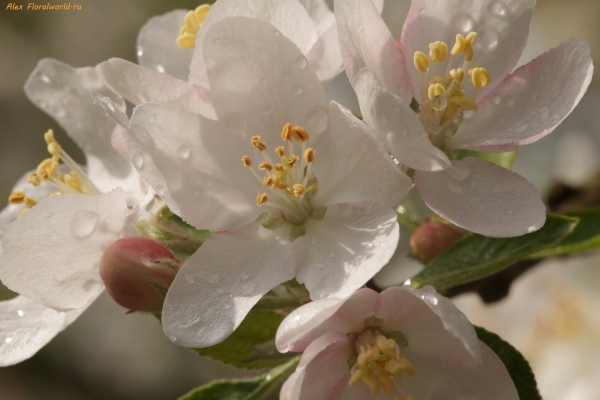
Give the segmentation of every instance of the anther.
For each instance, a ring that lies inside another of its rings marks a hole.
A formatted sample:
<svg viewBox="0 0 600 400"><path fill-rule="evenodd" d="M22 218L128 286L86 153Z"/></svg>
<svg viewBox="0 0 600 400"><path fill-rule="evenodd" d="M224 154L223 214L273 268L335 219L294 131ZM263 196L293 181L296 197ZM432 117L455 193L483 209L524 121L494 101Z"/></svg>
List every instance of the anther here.
<svg viewBox="0 0 600 400"><path fill-rule="evenodd" d="M18 191L10 194L8 201L11 204L20 204L24 202L24 198L26 197L24 192Z"/></svg>
<svg viewBox="0 0 600 400"><path fill-rule="evenodd" d="M242 159L244 167L248 167L252 166L252 162L249 156L243 156Z"/></svg>
<svg viewBox="0 0 600 400"><path fill-rule="evenodd" d="M273 167L275 171L281 172L285 170L285 168L283 164L275 164Z"/></svg>
<svg viewBox="0 0 600 400"><path fill-rule="evenodd" d="M294 126L292 129L292 134L294 138L298 142L302 143L306 142L309 138L310 136L306 130L302 127L300 126Z"/></svg>
<svg viewBox="0 0 600 400"><path fill-rule="evenodd" d="M490 80L490 76L488 72L485 68L481 67L475 67L468 70L471 77L471 82L475 88L479 89L488 86Z"/></svg>
<svg viewBox="0 0 600 400"><path fill-rule="evenodd" d="M34 172L32 172L29 176L27 180L28 183L31 184L36 187L40 185L41 181L41 178Z"/></svg>
<svg viewBox="0 0 600 400"><path fill-rule="evenodd" d="M451 52L452 55L456 55L462 52L466 53L465 54L465 61L468 62L472 61L474 53L472 46L472 44L477 35L477 32L470 32L466 38L461 34L456 34L456 42Z"/></svg>
<svg viewBox="0 0 600 400"><path fill-rule="evenodd" d="M281 139L284 141L291 142L293 136L291 124L290 123L286 123L283 128L281 134Z"/></svg>
<svg viewBox="0 0 600 400"><path fill-rule="evenodd" d="M294 184L292 188L293 192L296 197L300 197L301 196L305 193L306 189L302 184Z"/></svg>
<svg viewBox="0 0 600 400"><path fill-rule="evenodd" d="M259 164L259 169L262 170L272 171L273 170L273 166L269 163L267 162L263 162Z"/></svg>
<svg viewBox="0 0 600 400"><path fill-rule="evenodd" d="M47 144L53 143L56 142L55 137L54 139L54 134L52 129L50 129L44 134L44 138Z"/></svg>
<svg viewBox="0 0 600 400"><path fill-rule="evenodd" d="M210 9L210 5L205 4L198 7L194 10L187 13L184 19L184 24L179 31L179 35L176 40L177 45L181 48L190 49L195 46L196 35L203 23Z"/></svg>
<svg viewBox="0 0 600 400"><path fill-rule="evenodd" d="M433 83L435 84L430 85L428 89L428 95L429 99L432 99L437 96L441 96L445 94L445 88L442 84L438 83Z"/></svg>
<svg viewBox="0 0 600 400"><path fill-rule="evenodd" d="M456 104L460 107L465 110L477 110L478 108L476 102L469 98L461 96L455 96L450 100L451 102Z"/></svg>
<svg viewBox="0 0 600 400"><path fill-rule="evenodd" d="M312 148L307 148L304 153L304 159L307 164L312 163L314 160L315 154L315 150Z"/></svg>
<svg viewBox="0 0 600 400"><path fill-rule="evenodd" d="M452 77L457 84L462 84L462 83L464 80L465 73L463 69L461 68L456 68L458 69L453 69L449 71L450 76Z"/></svg>
<svg viewBox="0 0 600 400"><path fill-rule="evenodd" d="M52 142L47 145L47 151L54 157L60 157L61 146L56 142Z"/></svg>
<svg viewBox="0 0 600 400"><path fill-rule="evenodd" d="M268 200L268 197L266 193L261 194L257 195L257 206L261 206L265 204Z"/></svg>
<svg viewBox="0 0 600 400"><path fill-rule="evenodd" d="M293 167L295 163L297 163L299 161L299 157L295 155L294 155L290 157L287 162L290 167Z"/></svg>
<svg viewBox="0 0 600 400"><path fill-rule="evenodd" d="M263 185L266 187L273 186L274 181L272 177L264 177L263 181Z"/></svg>
<svg viewBox="0 0 600 400"><path fill-rule="evenodd" d="M426 72L429 66L429 61L427 57L423 52L417 51L414 55L414 64L416 69L420 72Z"/></svg>
<svg viewBox="0 0 600 400"><path fill-rule="evenodd" d="M82 185L82 181L79 177L68 174L64 174L64 180L66 184L75 189L80 189Z"/></svg>
<svg viewBox="0 0 600 400"><path fill-rule="evenodd" d="M19 213L19 217L23 216L25 214L30 211L30 208L26 208L20 211L22 212Z"/></svg>
<svg viewBox="0 0 600 400"><path fill-rule="evenodd" d="M441 63L445 60L448 50L446 43L439 41L434 42L429 44L430 51L429 54L429 60L432 62L436 62Z"/></svg>
<svg viewBox="0 0 600 400"><path fill-rule="evenodd" d="M37 174L41 176L45 179L49 179L47 177L54 175L57 172L58 168L58 163L55 161L51 159L46 159L40 163L37 168Z"/></svg>
<svg viewBox="0 0 600 400"><path fill-rule="evenodd" d="M286 155L285 151L283 146L280 146L275 149L276 154L280 157L282 157Z"/></svg>
<svg viewBox="0 0 600 400"><path fill-rule="evenodd" d="M261 140L260 136L253 136L251 139L251 143L253 147L257 148L259 151L263 151L267 149L265 142Z"/></svg>

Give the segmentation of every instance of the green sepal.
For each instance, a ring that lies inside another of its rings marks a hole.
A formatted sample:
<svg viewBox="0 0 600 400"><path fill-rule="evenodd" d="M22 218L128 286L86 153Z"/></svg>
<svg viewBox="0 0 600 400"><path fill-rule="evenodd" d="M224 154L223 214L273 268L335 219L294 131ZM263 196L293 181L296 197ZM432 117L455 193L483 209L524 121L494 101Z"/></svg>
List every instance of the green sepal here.
<svg viewBox="0 0 600 400"><path fill-rule="evenodd" d="M432 285L441 293L454 286L466 283L489 276L502 270L518 261L531 256L558 243L574 230L579 220L576 218L552 214L548 214L545 225L538 231L517 237L507 238L491 238L476 234L469 234L456 242L450 248L430 262L423 270L411 279L411 285L418 288L427 285Z"/></svg>
<svg viewBox="0 0 600 400"><path fill-rule="evenodd" d="M262 375L253 378L236 380L222 380L214 381L191 391L178 399L179 400L256 400L263 399L273 388L290 374L297 367L300 357L296 356L285 364L281 365Z"/></svg>
<svg viewBox="0 0 600 400"><path fill-rule="evenodd" d="M502 153L488 153L480 152L469 150L456 150L456 159L460 160L470 156L483 159L491 162L507 169L511 169L513 165L516 160L518 153L517 151L506 152Z"/></svg>
<svg viewBox="0 0 600 400"><path fill-rule="evenodd" d="M480 341L482 341L496 353L507 369L509 374L515 385L520 400L543 400L538 390L534 374L529 364L520 352L511 345L499 337L499 336L480 327L474 326L475 330Z"/></svg>

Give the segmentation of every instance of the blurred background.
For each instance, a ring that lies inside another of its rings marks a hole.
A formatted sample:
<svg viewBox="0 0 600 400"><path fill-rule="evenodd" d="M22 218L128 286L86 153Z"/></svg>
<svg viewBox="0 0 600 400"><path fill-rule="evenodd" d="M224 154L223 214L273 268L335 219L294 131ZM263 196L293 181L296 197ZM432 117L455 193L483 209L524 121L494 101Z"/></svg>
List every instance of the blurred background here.
<svg viewBox="0 0 600 400"><path fill-rule="evenodd" d="M208 380L240 374L231 368L202 359L170 343L163 335L160 325L153 317L137 314L125 315L125 311L104 294L86 313L31 359L15 366L0 369L0 400L50 399L173 399ZM82 5L82 11L6 11L7 1L0 5L0 163L0 199L7 198L15 181L47 156L42 134L49 128L54 129L58 140L79 161L83 162L82 155L53 120L29 102L21 88L40 58L51 57L76 67L93 66L113 56L135 61L135 42L138 31L149 18L177 8L195 9L199 2L179 0L82 0L71 3ZM496 332L510 341L531 360L545 399L596 400L600 398L600 362L600 314L596 305L600 303L600 273L597 269L600 257L590 255L572 260L554 260L531 270L514 286L508 299L494 306L483 306L475 296L460 297L456 303L474 322ZM558 178L575 185L591 178L600 167L600 78L597 73L581 103L553 134L520 153L515 169L544 192L552 180ZM596 65L600 57L600 3L596 0L539 0L533 16L528 44L520 65L570 37L589 42ZM387 0L383 15L394 36L399 39L409 0ZM345 77L341 75L327 86L329 96L358 112L358 107ZM0 285L0 301L13 295Z"/></svg>

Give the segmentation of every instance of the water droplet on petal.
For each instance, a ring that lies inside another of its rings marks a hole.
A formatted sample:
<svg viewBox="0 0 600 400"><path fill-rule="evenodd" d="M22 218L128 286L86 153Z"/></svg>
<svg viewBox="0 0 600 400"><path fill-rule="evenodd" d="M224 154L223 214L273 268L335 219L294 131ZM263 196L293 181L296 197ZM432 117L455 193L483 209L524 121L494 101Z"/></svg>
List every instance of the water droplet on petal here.
<svg viewBox="0 0 600 400"><path fill-rule="evenodd" d="M445 96L436 96L431 99L430 103L432 108L437 111L442 111L446 109L447 107L447 100Z"/></svg>
<svg viewBox="0 0 600 400"><path fill-rule="evenodd" d="M277 30L275 30L274 32L273 30L273 35L276 37L278 37L282 34Z"/></svg>
<svg viewBox="0 0 600 400"><path fill-rule="evenodd" d="M327 267L326 264L322 263L316 263L315 265L314 263L314 268L319 269L321 270L326 268Z"/></svg>
<svg viewBox="0 0 600 400"><path fill-rule="evenodd" d="M187 274L186 276L185 274L185 279L189 284L193 284L195 281L195 277L191 274Z"/></svg>
<svg viewBox="0 0 600 400"><path fill-rule="evenodd" d="M511 209L507 211L508 216L509 215L512 215L514 212L515 211Z"/></svg>
<svg viewBox="0 0 600 400"><path fill-rule="evenodd" d="M17 313L19 317L22 317L24 314L25 313L21 310L18 310Z"/></svg>
<svg viewBox="0 0 600 400"><path fill-rule="evenodd" d="M457 125L461 125L463 122L464 118L464 114L463 112L459 112L456 116L453 121L453 123Z"/></svg>
<svg viewBox="0 0 600 400"><path fill-rule="evenodd" d="M500 104L501 100L501 97L498 95L493 95L491 98L491 102L495 105L496 105Z"/></svg>
<svg viewBox="0 0 600 400"><path fill-rule="evenodd" d="M157 260L154 254L150 251L145 251L141 253L140 258L140 262L147 267L151 267L155 264Z"/></svg>
<svg viewBox="0 0 600 400"><path fill-rule="evenodd" d="M298 96L303 94L303 90L302 87L298 86L295 86L293 89L293 93Z"/></svg>
<svg viewBox="0 0 600 400"><path fill-rule="evenodd" d="M170 339L172 343L175 343L177 341L177 337L173 335L174 336L170 336L169 340Z"/></svg>
<svg viewBox="0 0 600 400"><path fill-rule="evenodd" d="M335 256L335 252L330 252L329 255L330 258L334 258Z"/></svg>
<svg viewBox="0 0 600 400"><path fill-rule="evenodd" d="M151 114L149 117L149 121L152 125L154 123L155 119L155 114Z"/></svg>
<svg viewBox="0 0 600 400"><path fill-rule="evenodd" d="M449 191L455 194L461 194L463 190L461 186L456 182L453 180L448 180L447 183L447 187Z"/></svg>
<svg viewBox="0 0 600 400"><path fill-rule="evenodd" d="M11 343L13 339L14 338L6 338L5 341L7 343Z"/></svg>
<svg viewBox="0 0 600 400"><path fill-rule="evenodd" d="M143 48L139 46L138 45L137 52L137 56L141 57L143 54Z"/></svg>
<svg viewBox="0 0 600 400"><path fill-rule="evenodd" d="M434 287L431 285L426 285L420 290L430 293L437 293L435 287Z"/></svg>
<svg viewBox="0 0 600 400"><path fill-rule="evenodd" d="M78 238L84 238L90 236L96 229L99 217L97 213L91 211L85 210L78 210L74 215L70 225L71 233L73 237Z"/></svg>
<svg viewBox="0 0 600 400"><path fill-rule="evenodd" d="M298 69L303 70L307 68L308 63L307 59L302 55L301 55L297 57L295 62Z"/></svg>
<svg viewBox="0 0 600 400"><path fill-rule="evenodd" d="M134 154L133 158L133 162L134 166L138 169L142 169L144 164L144 154L140 152L138 152Z"/></svg>
<svg viewBox="0 0 600 400"><path fill-rule="evenodd" d="M40 78L44 83L49 84L51 83L51 80L47 75L43 74L40 77Z"/></svg>
<svg viewBox="0 0 600 400"><path fill-rule="evenodd" d="M506 15L507 11L506 7L501 2L497 1L490 5L490 11L495 15L499 17L503 17Z"/></svg>
<svg viewBox="0 0 600 400"><path fill-rule="evenodd" d="M522 134L523 133L526 131L529 125L528 123L524 123L519 125L514 129L517 131L517 132Z"/></svg>
<svg viewBox="0 0 600 400"><path fill-rule="evenodd" d="M530 233L536 231L537 228L535 226L531 226L526 230Z"/></svg>
<svg viewBox="0 0 600 400"><path fill-rule="evenodd" d="M430 132L435 135L441 132L441 127L439 125L434 123L430 125Z"/></svg>
<svg viewBox="0 0 600 400"><path fill-rule="evenodd" d="M467 14L460 14L456 16L454 20L454 24L456 27L460 32L465 34L473 30L473 27L474 23L472 17Z"/></svg>
<svg viewBox="0 0 600 400"><path fill-rule="evenodd" d="M421 8L417 11L419 11L419 14L424 14L425 11L424 8Z"/></svg>
<svg viewBox="0 0 600 400"><path fill-rule="evenodd" d="M179 157L182 159L187 160L190 156L191 152L188 146L184 145L183 145L178 148L177 153L178 157Z"/></svg>

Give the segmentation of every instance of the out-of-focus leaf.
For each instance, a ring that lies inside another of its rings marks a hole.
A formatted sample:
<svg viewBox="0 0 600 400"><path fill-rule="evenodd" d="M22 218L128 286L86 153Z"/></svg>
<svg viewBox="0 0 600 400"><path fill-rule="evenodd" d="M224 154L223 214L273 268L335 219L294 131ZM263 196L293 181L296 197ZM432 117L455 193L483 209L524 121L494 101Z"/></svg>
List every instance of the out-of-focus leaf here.
<svg viewBox="0 0 600 400"><path fill-rule="evenodd" d="M477 337L495 352L506 367L516 387L520 400L543 400L537 388L537 384L532 370L529 364L520 352L519 352L511 345L499 337L499 336L480 327L475 326Z"/></svg>
<svg viewBox="0 0 600 400"><path fill-rule="evenodd" d="M502 270L516 262L550 247L562 240L573 231L578 222L577 218L548 214L545 225L536 232L513 238L491 238L476 234L470 234L459 240L451 247L432 261L419 273L411 279L412 285L416 287L431 285L441 292L453 286L470 282L493 274Z"/></svg>
<svg viewBox="0 0 600 400"><path fill-rule="evenodd" d="M268 372L255 378L236 380L218 380L192 390L177 400L257 400L261 399L283 379L294 370L299 360L299 356L297 356L285 364L275 368Z"/></svg>

